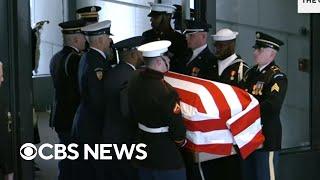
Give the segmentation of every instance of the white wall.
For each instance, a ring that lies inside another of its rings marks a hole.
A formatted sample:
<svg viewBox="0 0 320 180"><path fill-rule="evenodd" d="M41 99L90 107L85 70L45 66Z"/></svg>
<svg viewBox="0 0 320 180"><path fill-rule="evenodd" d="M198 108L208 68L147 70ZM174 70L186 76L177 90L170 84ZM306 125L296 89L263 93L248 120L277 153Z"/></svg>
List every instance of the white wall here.
<svg viewBox="0 0 320 180"><path fill-rule="evenodd" d="M282 40L285 44L281 49L276 60L276 62L288 76L288 90L281 116L283 125L283 147L291 147L309 144L309 86L309 74L307 73L298 71L298 59L301 57L309 58L309 36L302 36L299 30L303 27L310 29L309 15L297 13L297 5L296 1L288 0L270 0L266 1L262 0L227 0L216 0L217 30L224 27L228 27L239 32L239 36L237 40L237 46L238 52L249 64L253 65L252 45L254 44L256 31L262 31L273 35Z"/></svg>
<svg viewBox="0 0 320 180"><path fill-rule="evenodd" d="M77 0L77 9L86 6L93 5L97 5L103 7L99 13L99 21L107 20L111 20L112 24L111 25L111 33L115 36L112 36L113 41L117 42L121 40L135 36L141 35L144 31L151 28L150 23L150 18L147 16L150 11L148 2L156 2L153 0L123 0L119 1L109 0L95 0L97 1Z"/></svg>
<svg viewBox="0 0 320 180"><path fill-rule="evenodd" d="M112 21L111 31L114 35L113 37L114 43L124 39L142 34L146 30L151 28L149 17L146 15L150 12L148 2L156 2L153 0L123 0L119 1L109 0L101 1L103 0L77 0L76 3L77 8L92 5L98 5L102 7L102 9L99 13L100 17L100 21L108 19ZM41 34L40 54L40 58L38 71L38 75L49 74L49 65L51 57L62 48L62 37L59 25L57 24L68 20L67 14L68 16L67 0L30 0L31 12L31 23L34 24L39 21L44 20L49 20L51 24L45 24ZM73 17L77 17L75 13Z"/></svg>

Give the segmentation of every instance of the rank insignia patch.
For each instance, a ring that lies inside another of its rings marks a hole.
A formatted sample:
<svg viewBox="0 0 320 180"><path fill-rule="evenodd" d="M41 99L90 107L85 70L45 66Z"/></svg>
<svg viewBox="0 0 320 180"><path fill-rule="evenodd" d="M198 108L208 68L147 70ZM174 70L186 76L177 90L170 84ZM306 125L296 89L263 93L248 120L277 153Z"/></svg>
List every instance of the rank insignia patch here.
<svg viewBox="0 0 320 180"><path fill-rule="evenodd" d="M101 68L96 68L94 71L96 72L96 76L98 80L102 80L103 76L103 69Z"/></svg>
<svg viewBox="0 0 320 180"><path fill-rule="evenodd" d="M178 102L174 105L176 106L173 108L173 113L176 114L180 114L181 112L181 108Z"/></svg>
<svg viewBox="0 0 320 180"><path fill-rule="evenodd" d="M96 75L98 79L98 80L102 80L103 76L103 72L101 71L96 71Z"/></svg>
<svg viewBox="0 0 320 180"><path fill-rule="evenodd" d="M280 90L280 88L276 82L272 87L271 90L271 92L275 91L279 92Z"/></svg>

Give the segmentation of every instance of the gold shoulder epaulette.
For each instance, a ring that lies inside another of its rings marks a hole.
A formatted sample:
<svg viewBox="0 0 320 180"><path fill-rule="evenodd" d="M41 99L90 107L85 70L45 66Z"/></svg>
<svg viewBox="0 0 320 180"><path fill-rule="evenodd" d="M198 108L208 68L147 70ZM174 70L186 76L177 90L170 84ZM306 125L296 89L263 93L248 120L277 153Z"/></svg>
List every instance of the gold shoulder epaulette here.
<svg viewBox="0 0 320 180"><path fill-rule="evenodd" d="M271 68L272 71L277 72L275 71L280 71L280 68L278 66L274 65L271 67Z"/></svg>

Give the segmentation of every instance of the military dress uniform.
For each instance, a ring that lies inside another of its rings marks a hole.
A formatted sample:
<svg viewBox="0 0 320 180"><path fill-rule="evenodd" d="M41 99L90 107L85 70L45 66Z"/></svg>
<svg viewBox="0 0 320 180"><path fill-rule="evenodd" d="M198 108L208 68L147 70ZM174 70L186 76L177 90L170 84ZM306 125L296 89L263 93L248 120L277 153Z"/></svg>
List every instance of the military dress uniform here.
<svg viewBox="0 0 320 180"><path fill-rule="evenodd" d="M93 24L93 23L97 23L99 20L99 14L98 14L101 9L101 7L99 6L85 6L87 7L83 7L76 10L76 18L79 19L84 20L86 23L86 25ZM86 47L84 51L87 52L89 48L89 44L87 41L85 47Z"/></svg>
<svg viewBox="0 0 320 180"><path fill-rule="evenodd" d="M142 35L145 39L144 43L161 40L168 40L172 42L172 44L169 48L170 57L171 57L170 67L170 71L181 73L183 71L184 63L185 65L186 61L184 58L188 49L187 46L186 41L184 36L177 32L173 30L171 30L168 32L159 32L155 30L151 29L143 33Z"/></svg>
<svg viewBox="0 0 320 180"><path fill-rule="evenodd" d="M103 80L106 73L111 67L109 61L107 61L106 56L103 51L91 47L88 52L82 55L79 65L78 81L81 99L80 104L78 108L73 125L73 137L82 142L87 142L85 143L95 142L99 139L101 139L101 133L103 121L104 113L104 99L103 101L104 93ZM110 34L110 24L111 22L107 20L100 23L89 25L81 29L88 35ZM93 31L90 31L92 27Z"/></svg>
<svg viewBox="0 0 320 180"><path fill-rule="evenodd" d="M66 133L70 133L75 113L78 107L80 101L80 97L79 93L77 80L78 68L79 62L81 57L77 49L69 46L64 46L62 50L55 54L51 60L50 67L50 72L53 82L54 86L55 98L52 115L53 120L53 124L56 132Z"/></svg>
<svg viewBox="0 0 320 180"><path fill-rule="evenodd" d="M217 71L213 70L216 66L214 62L212 61L216 61L216 60L213 54L209 49L207 46L203 51L202 51L189 63L187 63L186 68L186 73L184 73L184 74L193 76L210 80L216 80L217 78Z"/></svg>
<svg viewBox="0 0 320 180"><path fill-rule="evenodd" d="M88 142L95 141L101 138L101 129L103 120L104 112L104 105L103 98L104 96L103 79L107 72L111 67L106 58L102 55L97 50L90 48L88 52L81 57L79 68L79 83L81 99L80 105L77 112L74 122L73 132L75 136L75 138L82 142Z"/></svg>
<svg viewBox="0 0 320 180"><path fill-rule="evenodd" d="M235 86L240 86L242 79L243 81L244 73L248 70L248 66L244 60L238 55L234 53L235 54L230 54L228 58L223 59L219 59L216 64L213 64L213 71L214 71L218 72L218 76L216 80L216 81ZM237 38L238 32L236 32L226 28L224 28L219 30L216 34L212 35L213 41L218 42L226 42L233 41Z"/></svg>
<svg viewBox="0 0 320 180"><path fill-rule="evenodd" d="M218 60L212 63L210 67L216 76L212 79L215 81L231 85L238 87L241 87L241 83L243 79L245 71L249 68L243 59L237 54L233 53L226 58L222 60ZM205 179L213 179L236 180L241 180L241 157L237 154L233 155L219 158L203 162L202 166L204 173ZM213 41L231 41L236 39L238 33L233 31L229 29L220 29L216 34L212 35ZM234 144L234 148L237 152L238 148Z"/></svg>
<svg viewBox="0 0 320 180"><path fill-rule="evenodd" d="M171 60L170 63L170 71L181 73L185 67L186 61L185 57L190 49L187 48L187 44L186 40L184 36L178 32L177 32L170 27L169 31L163 32L155 29L151 29L144 32L143 32L142 36L145 38L143 43L147 43L155 41L164 40L168 40L172 43L170 47L169 46L168 56L169 54ZM173 6L162 4L158 4L154 3L156 4L151 4L151 11L148 16L150 17L153 16L164 14L172 14L176 8Z"/></svg>
<svg viewBox="0 0 320 180"><path fill-rule="evenodd" d="M146 144L147 159L142 160L138 160L134 163L138 166L140 179L144 180L155 180L166 179L170 180L179 179L185 179L184 163L180 153L178 145L175 141L185 141L186 130L183 124L179 102L179 96L173 87L163 80L164 74L160 72L147 68L137 72L129 82L128 91L129 105L133 121L137 123L138 131L136 137L136 142ZM148 57L160 56L161 52L160 52ZM145 46L144 46L137 50L143 51Z"/></svg>
<svg viewBox="0 0 320 180"><path fill-rule="evenodd" d="M124 105L127 109L128 104L127 91L128 82L131 78L136 69L134 65L128 63L127 60L122 59L118 65L108 71L105 80L104 78L105 100L106 104L104 121L103 130L103 143L109 143L121 145L126 143L129 148L133 141L134 136L136 131L136 124L129 118L127 113L122 110ZM105 178L111 180L115 179L118 180L138 180L136 168L132 165L131 161L125 159L121 160L115 159L110 161L106 161L104 166L105 172ZM126 39L115 44L114 43L114 48L119 52L130 51L140 45L141 45L143 39L141 35L133 38Z"/></svg>
<svg viewBox="0 0 320 180"><path fill-rule="evenodd" d="M183 74L189 75L193 76L210 80L216 80L217 75L217 71L212 69L217 67L216 66L217 61L213 54L210 50L207 44L203 45L204 46L199 47L191 52L187 58L187 62L185 66ZM186 28L183 33L183 34L187 36L195 33L202 32L208 32L211 27L211 25L201 21L186 20ZM197 51L201 51L196 54L194 53Z"/></svg>
<svg viewBox="0 0 320 180"><path fill-rule="evenodd" d="M54 55L51 60L50 67L51 76L53 81L54 87L54 96L55 98L51 117L60 142L62 144L69 145L71 138L70 133L75 113L78 107L80 101L80 97L78 89L77 78L78 67L80 56L77 51L73 47L65 46L61 51ZM70 160L65 159L58 162L59 170L59 179L71 179L71 164Z"/></svg>
<svg viewBox="0 0 320 180"><path fill-rule="evenodd" d="M74 116L78 107L80 102L80 98L77 80L78 71L78 67L80 59L80 54L79 50L74 47L68 46L64 46L62 50L55 54L52 58L50 62L50 73L52 78L54 89L54 101L53 108L51 116L55 130L57 133L61 144L69 145L70 141L70 135ZM81 32L80 28L84 26L85 22L81 20L74 21L70 21L58 24L62 29L62 33L66 35L70 34L71 35L76 34ZM58 179L71 179L71 161L66 159L58 162L59 170L59 174Z"/></svg>
<svg viewBox="0 0 320 180"><path fill-rule="evenodd" d="M72 137L75 142L79 144L80 148L82 148L84 144L88 144L91 146L97 143L100 143L102 139L102 132L105 108L104 95L104 81L107 71L112 67L103 51L93 47L90 47L88 51L82 55L79 65L78 79L80 95L81 97L80 104L76 113L72 128ZM92 159L83 160L81 156L74 163L74 170L73 179L103 179L103 171L100 161ZM98 23L89 25L80 29L88 36L93 36L106 34L110 36L110 29L111 21L107 20ZM83 149L80 149L80 155L83 155Z"/></svg>
<svg viewBox="0 0 320 180"><path fill-rule="evenodd" d="M239 87L241 86L241 82L243 79L245 73L248 69L249 68L245 61L238 55L236 55L235 58L230 65L225 68L219 76L217 81L220 82L231 85ZM216 66L219 68L219 65Z"/></svg>
<svg viewBox="0 0 320 180"><path fill-rule="evenodd" d="M277 170L279 155L279 151L281 147L282 130L280 118L280 112L286 94L287 86L287 77L276 64L273 60L271 63L264 67L259 67L257 65L248 70L244 79L244 86L247 92L252 94L256 98L258 99L260 106L262 129L265 139L262 149L258 150L249 156L244 162L244 179L249 180L262 180L273 179L277 177ZM256 34L256 43L254 46L255 49L264 48L272 48L278 51L283 42L271 36L258 31Z"/></svg>

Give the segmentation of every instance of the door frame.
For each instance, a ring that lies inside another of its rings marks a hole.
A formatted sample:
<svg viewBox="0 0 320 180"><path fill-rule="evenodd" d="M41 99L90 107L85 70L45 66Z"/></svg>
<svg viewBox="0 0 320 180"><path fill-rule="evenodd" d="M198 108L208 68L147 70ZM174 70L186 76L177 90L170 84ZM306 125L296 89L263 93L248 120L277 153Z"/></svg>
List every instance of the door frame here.
<svg viewBox="0 0 320 180"><path fill-rule="evenodd" d="M311 57L310 66L310 85L311 83L310 92L310 108L311 106L310 112L311 116L310 131L310 138L311 146L313 150L320 150L320 120L319 122L320 116L320 108L319 104L320 100L320 83L319 79L320 75L320 63L319 59L320 55L320 33L319 35L320 29L320 14L311 14L310 43L310 53Z"/></svg>
<svg viewBox="0 0 320 180"><path fill-rule="evenodd" d="M9 58L8 61L9 67L10 105L9 109L12 115L13 122L12 126L13 132L13 152L15 175L15 179L32 180L33 178L33 166L31 161L25 161L21 159L19 151L21 145L27 142L33 142L32 104L32 79L31 68L32 64L31 59L32 59L31 52L31 37L30 14L30 2L25 0L7 0L7 9L8 13L7 17L8 35Z"/></svg>

